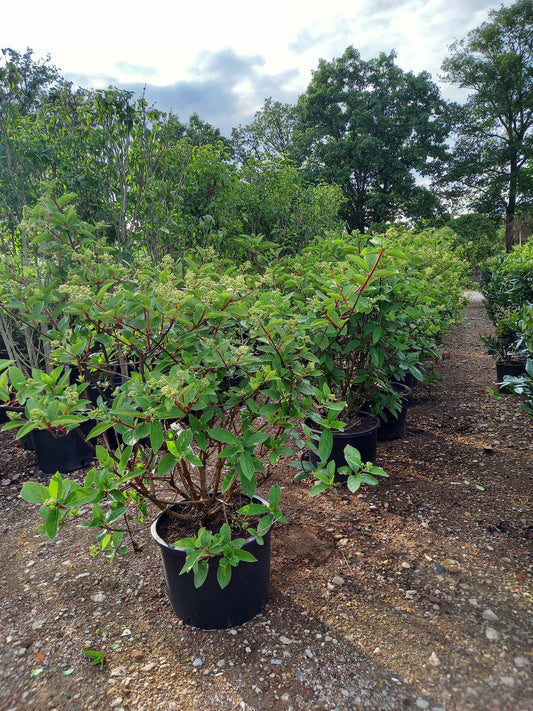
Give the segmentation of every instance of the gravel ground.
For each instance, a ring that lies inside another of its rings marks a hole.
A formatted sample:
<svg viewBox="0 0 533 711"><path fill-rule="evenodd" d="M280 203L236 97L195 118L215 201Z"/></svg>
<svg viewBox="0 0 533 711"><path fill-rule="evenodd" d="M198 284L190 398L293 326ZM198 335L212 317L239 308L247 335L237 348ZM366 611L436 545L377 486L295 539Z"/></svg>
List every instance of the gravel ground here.
<svg viewBox="0 0 533 711"><path fill-rule="evenodd" d="M400 709L533 711L533 664L531 510L533 471L532 423L509 395L495 401L486 388L495 386L494 364L485 354L478 337L491 329L477 293L465 313L466 323L445 339L439 384L417 387L409 414L407 436L401 441L379 443L378 458L391 477L355 496L346 491L309 500L307 484L295 484L291 468L281 465L275 475L281 485L288 523L273 531L272 598L262 614L239 628L209 632L185 627L173 614L165 594L158 553L146 530L139 536L144 550L110 564L88 556L89 533L82 529L65 530L53 544L35 533L39 512L18 497L23 480L45 477L38 470L32 453L17 448L11 433L0 433L0 506L3 534L0 545L2 657L0 663L0 710L74 710L203 711L210 709L343 711ZM106 654L104 668L92 667L81 651L85 644Z"/></svg>

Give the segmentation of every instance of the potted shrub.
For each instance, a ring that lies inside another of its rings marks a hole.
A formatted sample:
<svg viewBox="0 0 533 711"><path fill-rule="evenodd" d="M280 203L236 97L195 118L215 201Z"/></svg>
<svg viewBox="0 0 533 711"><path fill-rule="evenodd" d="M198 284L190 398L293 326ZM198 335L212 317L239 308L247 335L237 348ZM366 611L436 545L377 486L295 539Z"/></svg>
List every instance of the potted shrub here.
<svg viewBox="0 0 533 711"><path fill-rule="evenodd" d="M398 250L388 249L345 236L341 239L334 237L317 241L292 260L281 260L274 269L276 281L295 294L309 329L322 374L321 385L323 399L344 404L336 409L331 406L325 419L318 403L306 423L306 434L318 441L325 420L333 431L333 452L339 451L337 463L339 470L348 463L343 454L346 443L356 447L365 461L375 461L378 417L387 407L394 411L399 410L399 400L390 378L392 364L398 362L400 352L407 353L409 345L403 328L407 320L396 295L396 289L400 274L399 268L406 256ZM311 450L311 460L317 464L317 455Z"/></svg>
<svg viewBox="0 0 533 711"><path fill-rule="evenodd" d="M507 309L498 309L498 315L495 320L496 325L494 334L481 337L487 352L495 358L497 382L501 383L505 376L520 376L525 372L526 358L528 353L520 325L520 312ZM499 388L505 390L504 385Z"/></svg>
<svg viewBox="0 0 533 711"><path fill-rule="evenodd" d="M48 414L62 397L69 401L67 427L95 421L86 439L95 444L95 463L82 484L55 473L48 487L34 481L23 484L22 497L39 505L43 521L40 530L52 539L67 522L80 521L80 506L92 512L82 526L97 530L94 552L110 559L135 542L135 526L145 524L155 510L161 512L152 530L162 552L169 595L178 614L191 624L211 628L241 623L261 610L268 596L268 536L273 523L283 520L279 485L270 486L268 498L257 497L266 486L279 458L290 456L306 442L294 431L294 422L308 416L317 403L326 413L331 406L320 381L309 325L295 310L295 302L263 278L228 264L221 265L207 253L174 261L167 256L157 268L141 259L127 266L116 263L113 253L94 239L93 231L73 218L66 227L62 205L46 200L33 212L35 237L53 253L62 255L61 264L53 263L50 284L57 278L63 283L46 294L51 360L67 369L56 373L61 392L43 388L38 408L30 408L8 425L25 431L43 421L54 427ZM23 395L47 379L33 372L33 381L17 382L19 371L5 363L3 389L15 388ZM84 398L88 386L98 389L97 397ZM254 581L255 559L260 569L258 582ZM186 579L190 594L180 588ZM116 433L116 441L106 435Z"/></svg>
<svg viewBox="0 0 533 711"><path fill-rule="evenodd" d="M89 401L83 397L87 383L71 384L70 371L64 372L60 365L48 373L33 368L32 377L26 378L22 372L9 361L3 364L9 366L0 379L0 401L9 402L8 418L3 430L17 428L19 438L31 437L32 447L35 451L39 467L44 473L69 472L89 465L94 458L95 445L85 439L93 424L87 417Z"/></svg>
<svg viewBox="0 0 533 711"><path fill-rule="evenodd" d="M386 420L397 415L402 409L402 395L395 383L409 374L421 380L420 360L438 354L437 339L449 328L463 304L462 285L465 266L445 248L446 237L431 234L416 237L409 232L410 241L391 232L384 236L334 235L318 239L294 258L281 258L272 268L276 282L300 302L300 310L308 325L322 373L323 397L345 403L335 412L334 439L343 443L332 448L340 450L339 469L348 463L342 453L353 429L358 439L350 443L359 449L365 460L374 460L377 440L377 417ZM309 420L307 434L318 440L324 424L312 423L322 415L318 406ZM311 451L312 462L317 463L317 455ZM406 248L411 241L415 244L411 252Z"/></svg>

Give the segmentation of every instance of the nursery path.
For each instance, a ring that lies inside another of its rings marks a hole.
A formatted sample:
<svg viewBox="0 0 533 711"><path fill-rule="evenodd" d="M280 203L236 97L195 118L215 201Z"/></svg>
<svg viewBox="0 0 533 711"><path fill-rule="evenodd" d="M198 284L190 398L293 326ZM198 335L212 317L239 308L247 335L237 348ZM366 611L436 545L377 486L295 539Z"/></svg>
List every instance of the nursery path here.
<svg viewBox="0 0 533 711"><path fill-rule="evenodd" d="M156 549L144 532L142 554L124 557L112 566L87 556L89 534L72 529L61 533L60 544L46 542L34 533L38 511L18 498L22 481L40 476L31 453L16 448L11 433L0 433L0 506L3 534L0 545L1 608L0 707L3 711L91 710L180 711L230 710L266 711L310 709L332 711L403 709L533 711L532 539L533 425L510 395L497 401L486 392L495 385L494 367L478 338L491 329L481 301L474 297L465 313L465 323L444 339L440 383L417 387L409 414L406 439L378 445L379 462L391 477L355 496L346 491L309 500L307 485L293 483L291 468L282 466L275 475L283 487L288 523L274 531L271 601L262 615L237 629L211 632L184 628L173 615L166 598ZM84 644L107 653L105 668L91 667L80 651Z"/></svg>

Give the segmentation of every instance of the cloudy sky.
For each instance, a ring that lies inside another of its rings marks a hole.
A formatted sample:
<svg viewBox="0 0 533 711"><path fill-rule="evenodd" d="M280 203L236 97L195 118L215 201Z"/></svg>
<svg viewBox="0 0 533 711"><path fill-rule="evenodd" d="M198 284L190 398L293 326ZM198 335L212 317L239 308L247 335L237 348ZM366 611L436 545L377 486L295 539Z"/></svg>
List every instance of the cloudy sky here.
<svg viewBox="0 0 533 711"><path fill-rule="evenodd" d="M320 58L328 60L341 56L348 45L356 46L364 60L395 49L399 66L406 71L429 71L436 82L449 45L486 20L489 10L513 4L511 0L364 0L274 0L100 0L82 3L78 0L28 0L3 6L0 30L0 48L11 47L21 52L30 46L38 57L49 55L64 77L86 88L112 85L139 91L145 86L148 100L162 110L172 111L185 119L194 111L229 136L232 127L249 122L267 97L293 103L306 88ZM452 87L442 86L445 98L458 98Z"/></svg>

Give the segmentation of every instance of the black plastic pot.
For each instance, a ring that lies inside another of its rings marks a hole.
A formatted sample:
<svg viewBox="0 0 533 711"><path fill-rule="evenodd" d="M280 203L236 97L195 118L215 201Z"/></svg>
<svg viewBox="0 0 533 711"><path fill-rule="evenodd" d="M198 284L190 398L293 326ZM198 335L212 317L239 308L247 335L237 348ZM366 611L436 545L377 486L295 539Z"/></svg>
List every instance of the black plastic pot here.
<svg viewBox="0 0 533 711"><path fill-rule="evenodd" d="M45 473L54 473L58 471L62 473L67 473L90 465L95 457L95 451L80 435L76 430L72 430L64 437L54 437L48 430L33 430L31 434L39 468ZM94 425L94 421L81 424L80 430L87 435Z"/></svg>
<svg viewBox="0 0 533 711"><path fill-rule="evenodd" d="M365 423L361 429L355 430L332 430L333 440L333 447L329 461L333 460L335 463L336 470L347 465L344 453L345 448L348 444L359 450L363 462L371 462L375 464L376 459L377 441L377 437L380 426L380 420L375 416L369 413L361 412L357 416L364 419ZM317 445L320 438L321 430L317 428L316 424L309 419L305 422L310 428L312 433L313 439L316 439ZM311 450L310 456L312 462L315 466L318 462L316 455ZM343 481L348 477L340 476L335 481Z"/></svg>
<svg viewBox="0 0 533 711"><path fill-rule="evenodd" d="M402 377L398 378L397 382L405 385L414 390L419 381L415 377L410 371L406 371Z"/></svg>
<svg viewBox="0 0 533 711"><path fill-rule="evenodd" d="M403 438L405 434L406 421L409 404L411 400L413 392L411 388L404 384L396 382L393 386L395 391L401 394L401 410L397 414L387 409L385 411L386 421L385 417L381 418L381 425L378 432L378 441L386 441Z"/></svg>
<svg viewBox="0 0 533 711"><path fill-rule="evenodd" d="M496 368L497 382L501 383L506 375L516 377L525 373L526 365L526 360L506 361L500 361L496 362ZM504 385L499 385L499 390L503 392L510 392L508 388Z"/></svg>
<svg viewBox="0 0 533 711"><path fill-rule="evenodd" d="M154 522L151 527L151 534L158 546L161 554L168 597L175 613L185 624L204 629L223 629L243 624L260 613L268 600L270 589L270 531L264 537L262 546L258 544L255 538L251 538L244 544L244 548L255 556L256 562L240 562L238 566L232 568L232 577L227 587L221 590L217 578L218 558L209 559L209 572L205 582L199 589L194 587L194 576L192 572L180 575L186 556L186 549L173 547L160 537L161 526L170 515L163 513ZM266 504L265 500L254 496L254 502ZM173 510L179 510L179 503L172 506Z"/></svg>

